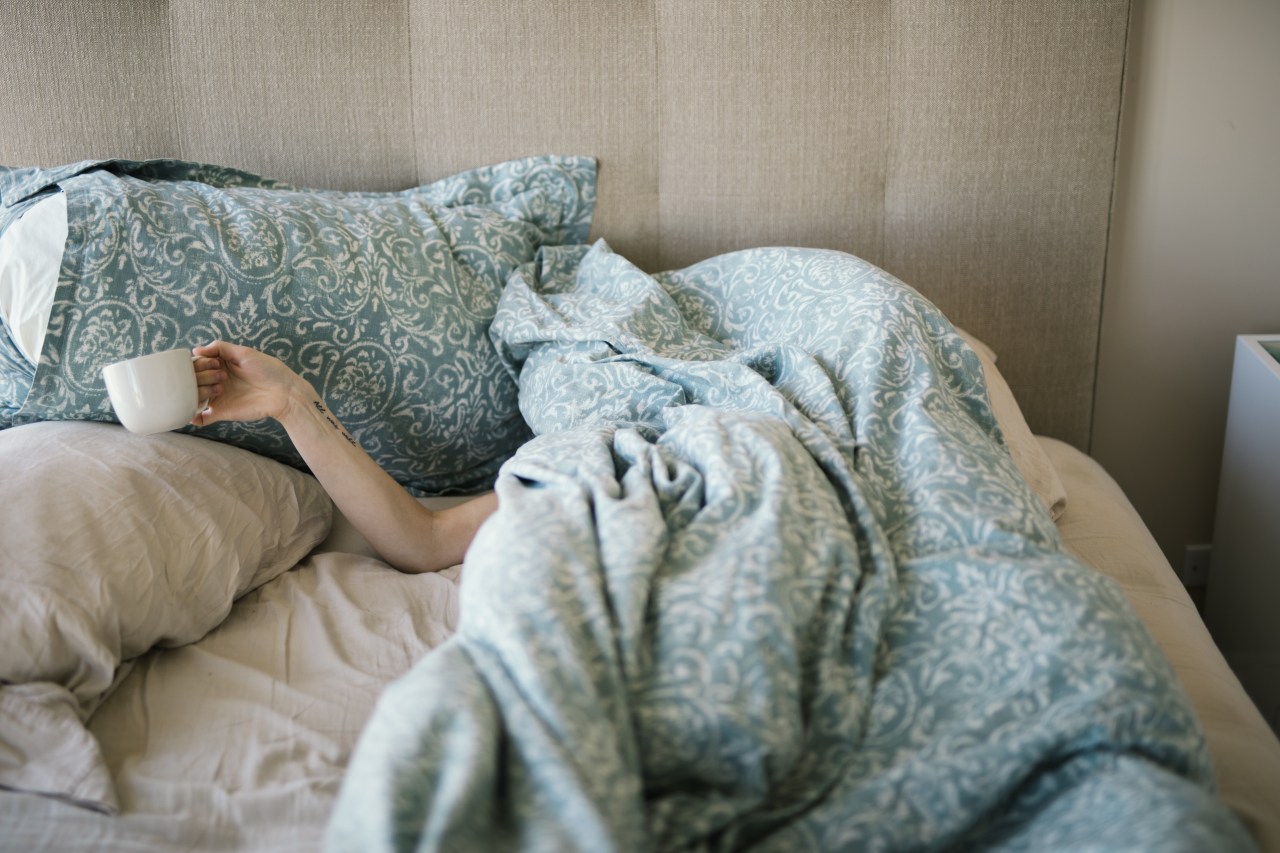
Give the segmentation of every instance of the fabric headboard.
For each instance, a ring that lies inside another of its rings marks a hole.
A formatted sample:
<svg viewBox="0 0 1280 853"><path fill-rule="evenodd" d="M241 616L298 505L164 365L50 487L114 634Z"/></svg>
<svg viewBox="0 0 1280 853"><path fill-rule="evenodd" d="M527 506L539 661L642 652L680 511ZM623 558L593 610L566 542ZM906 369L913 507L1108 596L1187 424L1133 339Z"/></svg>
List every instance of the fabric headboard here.
<svg viewBox="0 0 1280 853"><path fill-rule="evenodd" d="M396 190L470 167L533 153L588 154L601 162L596 235L650 271L675 267L730 249L769 244L821 246L849 251L889 270L927 295L955 321L992 345L1033 429L1085 447L1089 435L1129 0L864 0L751 0L352 0L340 3L244 0L6 0L0 8L6 48L0 56L0 165L45 165L101 157L176 157L233 166L297 184L338 189Z"/></svg>

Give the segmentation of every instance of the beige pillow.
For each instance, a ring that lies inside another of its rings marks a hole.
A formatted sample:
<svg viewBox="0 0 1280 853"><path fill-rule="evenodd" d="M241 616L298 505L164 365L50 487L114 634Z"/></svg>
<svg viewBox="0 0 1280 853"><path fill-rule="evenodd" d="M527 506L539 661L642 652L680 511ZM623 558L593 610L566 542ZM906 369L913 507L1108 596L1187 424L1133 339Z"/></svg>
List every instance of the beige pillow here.
<svg viewBox="0 0 1280 853"><path fill-rule="evenodd" d="M1000 426L1014 462L1055 521L1061 516L1067 505L1067 494L1058 473L1041 445L1036 439L1025 419L1006 381L995 364L995 353L989 346L961 328L956 331L976 353L983 367L989 397L995 417Z"/></svg>
<svg viewBox="0 0 1280 853"><path fill-rule="evenodd" d="M140 438L113 424L69 421L31 424L0 431L0 470L3 474L5 505L0 521L0 715L0 786L58 797L111 814L118 808L112 782L93 739L82 725L110 689L121 665L156 645L180 645L196 641L226 618L234 599L292 567L329 533L333 504L313 478L280 463L225 444L175 432Z"/></svg>

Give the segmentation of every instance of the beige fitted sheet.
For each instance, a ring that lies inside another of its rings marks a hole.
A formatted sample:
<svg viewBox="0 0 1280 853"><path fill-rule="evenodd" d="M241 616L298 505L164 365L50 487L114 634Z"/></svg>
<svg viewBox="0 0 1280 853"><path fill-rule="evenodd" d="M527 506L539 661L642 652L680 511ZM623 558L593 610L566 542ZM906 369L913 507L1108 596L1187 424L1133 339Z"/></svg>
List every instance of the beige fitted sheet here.
<svg viewBox="0 0 1280 853"><path fill-rule="evenodd" d="M1096 461L1061 441L1039 437L1068 494L1066 509L1056 522L1068 548L1079 557L1118 581L1135 610L1159 644L1184 686L1205 732L1221 797L1244 821L1265 851L1280 851L1280 744L1214 643L1190 597L1123 491Z"/></svg>

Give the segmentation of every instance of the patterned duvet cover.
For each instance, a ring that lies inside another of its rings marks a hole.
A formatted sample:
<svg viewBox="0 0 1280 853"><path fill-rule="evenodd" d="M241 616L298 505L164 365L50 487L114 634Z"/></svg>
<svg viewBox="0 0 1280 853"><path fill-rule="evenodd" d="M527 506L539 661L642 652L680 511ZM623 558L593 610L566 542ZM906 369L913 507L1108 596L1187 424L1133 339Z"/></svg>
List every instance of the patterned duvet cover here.
<svg viewBox="0 0 1280 853"><path fill-rule="evenodd" d="M939 311L907 285L851 255L806 249L752 249L651 277L601 244L546 250L508 282L491 332L499 352L519 381L521 410L536 435L504 468L497 484L501 505L467 553L459 631L385 692L352 761L327 838L332 849L589 850L1249 849L1248 835L1214 796L1201 734L1171 671L1113 583L1063 552L1054 525L1014 467L988 405L979 362Z"/></svg>

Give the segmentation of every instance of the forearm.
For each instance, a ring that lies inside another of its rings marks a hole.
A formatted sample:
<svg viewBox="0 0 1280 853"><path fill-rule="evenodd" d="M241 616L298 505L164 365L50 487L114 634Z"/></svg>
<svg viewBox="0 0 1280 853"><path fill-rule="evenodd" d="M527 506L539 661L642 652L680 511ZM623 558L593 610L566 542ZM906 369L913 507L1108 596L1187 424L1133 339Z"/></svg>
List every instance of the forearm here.
<svg viewBox="0 0 1280 853"><path fill-rule="evenodd" d="M460 563L479 525L496 509L496 497L489 495L441 512L430 512L368 456L317 395L313 387L280 360L247 347L216 341L194 348L198 386L210 405L192 419L198 427L221 421L255 421L273 417L283 426L299 453L340 510L388 563L405 572L433 571Z"/></svg>
<svg viewBox="0 0 1280 853"><path fill-rule="evenodd" d="M418 502L365 453L307 382L299 380L289 389L289 399L279 419L303 459L342 512L387 563L404 572L434 571L460 563L478 526L497 504L490 495L442 512L432 512Z"/></svg>

